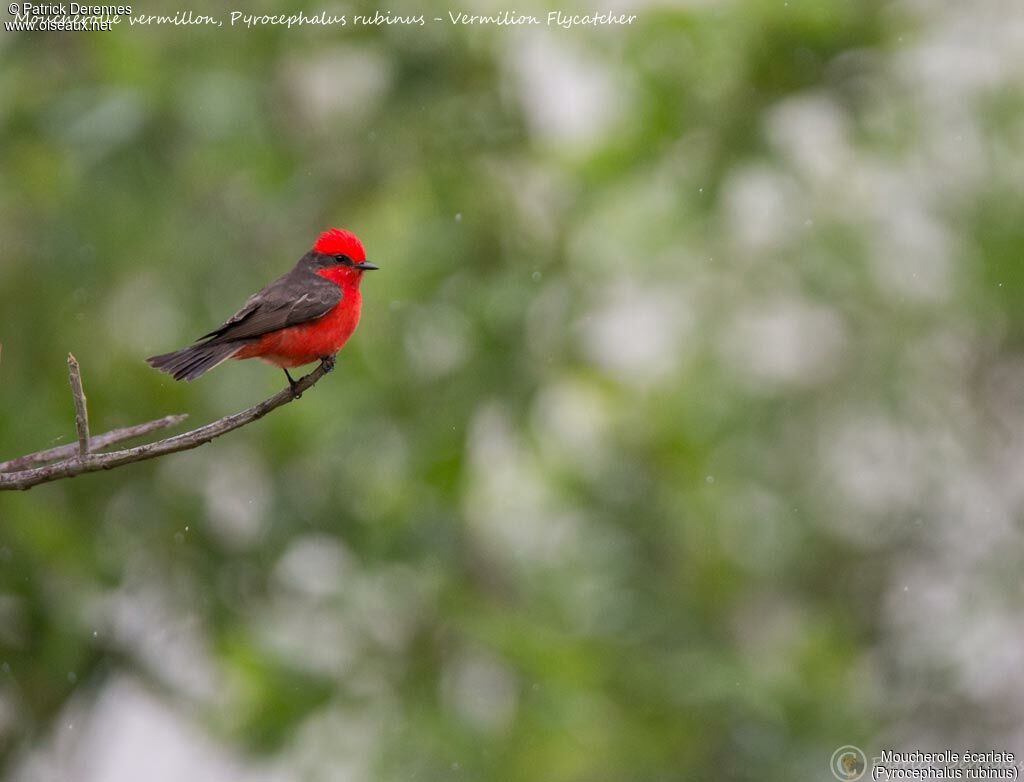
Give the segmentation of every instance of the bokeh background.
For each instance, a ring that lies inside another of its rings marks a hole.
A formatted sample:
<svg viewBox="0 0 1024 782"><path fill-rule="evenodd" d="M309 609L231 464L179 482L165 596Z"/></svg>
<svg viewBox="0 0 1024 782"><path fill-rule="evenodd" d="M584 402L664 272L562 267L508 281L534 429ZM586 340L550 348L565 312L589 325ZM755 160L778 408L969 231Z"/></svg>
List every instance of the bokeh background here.
<svg viewBox="0 0 1024 782"><path fill-rule="evenodd" d="M613 8L639 15L634 26L575 30L496 27L262 28L134 27L101 34L0 34L0 459L75 439L64 355L80 358L95 432L182 411L198 425L280 391L282 373L255 362L227 365L192 384L174 384L142 361L204 333L294 262L327 225L354 229L382 269L365 279L363 323L332 374L297 403L199 450L0 497L0 777L17 781L240 780L823 780L834 748L1024 750L1024 270L1024 7L995 0L742 0L665 4L641 0ZM373 12L375 5L298 4L310 12ZM445 12L395 1L391 13ZM491 1L451 10L506 11ZM216 4L190 10L225 15L234 8ZM160 2L134 12L189 10ZM547 13L532 0L506 10Z"/></svg>

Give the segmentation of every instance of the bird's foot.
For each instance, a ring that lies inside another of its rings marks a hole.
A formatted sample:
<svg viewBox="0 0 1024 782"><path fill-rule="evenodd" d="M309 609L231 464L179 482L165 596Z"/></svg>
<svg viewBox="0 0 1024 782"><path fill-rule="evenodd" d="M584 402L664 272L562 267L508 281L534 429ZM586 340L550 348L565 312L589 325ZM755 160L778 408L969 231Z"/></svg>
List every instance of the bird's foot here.
<svg viewBox="0 0 1024 782"><path fill-rule="evenodd" d="M335 355L330 355L321 357L322 366L323 366L325 374L333 371L335 367Z"/></svg>
<svg viewBox="0 0 1024 782"><path fill-rule="evenodd" d="M291 376L287 369L283 369L286 376L292 393L293 399L299 399L301 396L301 392L297 391L297 387L298 383Z"/></svg>

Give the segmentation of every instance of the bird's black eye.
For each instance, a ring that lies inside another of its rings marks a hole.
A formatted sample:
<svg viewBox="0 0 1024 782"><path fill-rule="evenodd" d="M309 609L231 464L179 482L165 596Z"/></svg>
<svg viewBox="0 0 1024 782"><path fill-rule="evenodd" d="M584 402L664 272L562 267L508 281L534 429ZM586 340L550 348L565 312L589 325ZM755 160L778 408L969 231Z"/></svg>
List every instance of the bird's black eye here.
<svg viewBox="0 0 1024 782"><path fill-rule="evenodd" d="M354 263L352 259L346 255L340 255L334 256L335 260L340 264L348 266L354 266Z"/></svg>

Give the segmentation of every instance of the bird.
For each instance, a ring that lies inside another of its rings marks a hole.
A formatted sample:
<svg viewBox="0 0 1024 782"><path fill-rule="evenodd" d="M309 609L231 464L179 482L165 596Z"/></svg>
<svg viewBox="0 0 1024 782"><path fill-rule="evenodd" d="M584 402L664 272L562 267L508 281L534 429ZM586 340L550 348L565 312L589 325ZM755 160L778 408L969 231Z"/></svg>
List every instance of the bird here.
<svg viewBox="0 0 1024 782"><path fill-rule="evenodd" d="M353 232L331 227L322 233L313 246L297 263L294 268L251 296L238 311L217 328L205 334L187 348L146 358L150 365L178 380L192 381L229 359L259 358L284 370L293 394L297 396L296 382L287 370L319 360L331 371L335 355L346 343L358 325L361 309L360 285L363 273L380 268L367 261L363 244Z"/></svg>

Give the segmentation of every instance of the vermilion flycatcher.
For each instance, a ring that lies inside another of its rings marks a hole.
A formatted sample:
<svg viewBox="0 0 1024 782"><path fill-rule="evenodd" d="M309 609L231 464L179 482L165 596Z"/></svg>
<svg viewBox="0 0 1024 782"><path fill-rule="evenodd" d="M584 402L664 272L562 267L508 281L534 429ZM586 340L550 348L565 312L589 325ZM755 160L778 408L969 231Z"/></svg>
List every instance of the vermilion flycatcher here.
<svg viewBox="0 0 1024 782"><path fill-rule="evenodd" d="M312 249L299 260L295 268L249 298L241 309L220 327L200 337L194 345L174 352L147 358L149 364L169 374L176 380L193 380L228 359L260 358L283 369L294 391L295 383L287 369L320 360L332 368L335 355L345 344L358 324L361 307L360 281L365 271L380 268L365 260L364 246L355 235L345 230L331 229L321 235Z"/></svg>

